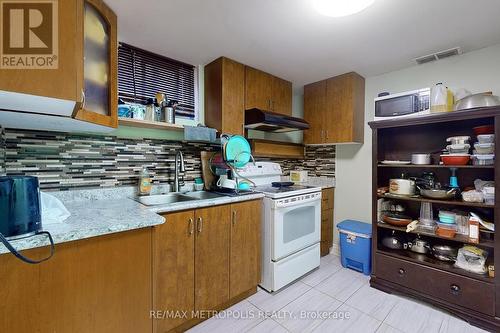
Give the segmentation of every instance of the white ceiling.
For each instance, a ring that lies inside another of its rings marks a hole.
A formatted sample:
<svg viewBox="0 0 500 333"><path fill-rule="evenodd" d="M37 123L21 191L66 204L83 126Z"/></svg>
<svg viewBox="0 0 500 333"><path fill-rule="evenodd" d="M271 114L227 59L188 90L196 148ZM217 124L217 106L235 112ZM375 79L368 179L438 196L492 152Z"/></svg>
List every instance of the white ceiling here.
<svg viewBox="0 0 500 333"><path fill-rule="evenodd" d="M331 18L320 15L314 11L309 0L105 0L118 14L119 40L176 59L196 65L205 64L223 55L292 81L296 89L308 83L350 71L355 71L364 76L371 76L414 65L413 58L457 46L461 47L465 52L500 43L500 0L376 0L375 4L362 12L351 16L340 18Z"/></svg>

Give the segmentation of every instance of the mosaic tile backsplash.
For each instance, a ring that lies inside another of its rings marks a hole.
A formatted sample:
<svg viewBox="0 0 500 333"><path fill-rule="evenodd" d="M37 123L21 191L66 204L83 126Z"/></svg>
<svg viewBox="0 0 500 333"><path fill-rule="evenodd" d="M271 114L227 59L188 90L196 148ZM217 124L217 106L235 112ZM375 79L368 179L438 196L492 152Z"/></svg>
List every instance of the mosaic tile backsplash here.
<svg viewBox="0 0 500 333"><path fill-rule="evenodd" d="M173 183L175 154L177 150L182 150L185 160L186 172L182 175L185 181L191 181L201 176L200 151L205 150L213 151L219 149L217 145L150 139L127 139L110 136L96 136L50 132L4 129L0 129L0 174L15 175L33 175L40 179L41 188L47 190L62 190L74 188L110 187L119 186L136 185L141 168L146 165L155 184ZM335 146L325 147L307 146L305 160L274 160L282 165L286 176L291 168L307 170L311 176L324 176L333 177L335 173Z"/></svg>

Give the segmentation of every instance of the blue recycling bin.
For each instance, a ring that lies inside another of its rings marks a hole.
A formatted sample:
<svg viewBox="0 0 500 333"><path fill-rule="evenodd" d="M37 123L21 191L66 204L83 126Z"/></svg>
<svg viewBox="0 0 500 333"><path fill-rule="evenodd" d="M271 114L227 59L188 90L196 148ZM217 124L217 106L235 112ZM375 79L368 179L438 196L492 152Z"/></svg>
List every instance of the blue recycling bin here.
<svg viewBox="0 0 500 333"><path fill-rule="evenodd" d="M341 262L343 267L352 269L369 276L371 272L371 250L372 228L371 224L353 220L344 220L337 225L340 235L340 242Z"/></svg>

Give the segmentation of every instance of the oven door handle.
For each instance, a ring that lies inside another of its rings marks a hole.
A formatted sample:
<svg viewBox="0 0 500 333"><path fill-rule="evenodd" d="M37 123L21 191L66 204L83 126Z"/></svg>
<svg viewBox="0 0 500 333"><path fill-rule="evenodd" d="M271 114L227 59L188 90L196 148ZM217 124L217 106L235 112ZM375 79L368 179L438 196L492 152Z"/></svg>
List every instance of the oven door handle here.
<svg viewBox="0 0 500 333"><path fill-rule="evenodd" d="M281 199L276 202L273 208L274 209L289 208L287 207L299 206L312 203L312 202L321 201L321 195L317 196L315 196L311 198L303 200L298 201L294 201L284 202L285 199Z"/></svg>

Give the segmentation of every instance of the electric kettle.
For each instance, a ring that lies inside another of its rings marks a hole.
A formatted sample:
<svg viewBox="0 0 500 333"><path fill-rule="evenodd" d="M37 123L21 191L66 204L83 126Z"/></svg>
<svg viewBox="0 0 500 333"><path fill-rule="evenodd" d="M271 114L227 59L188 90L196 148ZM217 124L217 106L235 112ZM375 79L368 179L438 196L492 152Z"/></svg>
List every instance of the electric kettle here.
<svg viewBox="0 0 500 333"><path fill-rule="evenodd" d="M31 264L36 264L49 259L54 254L54 244L50 233L42 230L40 192L38 178L30 176L2 176L0 179L0 240L9 251L21 260ZM51 247L49 256L40 260L34 260L27 258L21 254L13 247L9 241L22 238L30 237L37 235L46 235L50 241Z"/></svg>

